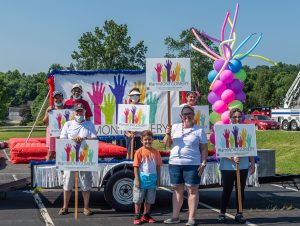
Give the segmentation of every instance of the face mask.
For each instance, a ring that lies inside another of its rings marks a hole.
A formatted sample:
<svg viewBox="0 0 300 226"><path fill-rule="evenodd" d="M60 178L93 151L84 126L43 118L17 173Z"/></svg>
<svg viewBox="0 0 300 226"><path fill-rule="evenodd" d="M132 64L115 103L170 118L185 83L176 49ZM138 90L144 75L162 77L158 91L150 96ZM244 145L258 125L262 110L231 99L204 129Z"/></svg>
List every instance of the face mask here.
<svg viewBox="0 0 300 226"><path fill-rule="evenodd" d="M81 95L80 95L77 97L73 96L73 99L77 100L81 99Z"/></svg>
<svg viewBox="0 0 300 226"><path fill-rule="evenodd" d="M130 99L134 102L138 102L140 98L138 97L140 96L131 96Z"/></svg>
<svg viewBox="0 0 300 226"><path fill-rule="evenodd" d="M55 103L54 101L54 105L58 107L63 105L62 101L61 103Z"/></svg>
<svg viewBox="0 0 300 226"><path fill-rule="evenodd" d="M77 115L75 117L75 121L79 123L83 122L85 118L83 117L85 116L81 116Z"/></svg>

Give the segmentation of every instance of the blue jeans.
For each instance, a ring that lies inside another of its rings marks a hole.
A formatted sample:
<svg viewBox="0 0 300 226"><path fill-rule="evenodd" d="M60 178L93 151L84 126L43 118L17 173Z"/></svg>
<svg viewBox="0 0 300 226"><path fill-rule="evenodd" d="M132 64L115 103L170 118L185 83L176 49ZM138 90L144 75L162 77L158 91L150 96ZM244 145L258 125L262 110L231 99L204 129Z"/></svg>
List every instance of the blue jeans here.
<svg viewBox="0 0 300 226"><path fill-rule="evenodd" d="M169 164L169 168L170 182L172 186L177 186L181 184L185 184L187 186L195 186L200 184L200 179L202 178L198 175L198 171L199 165L173 165Z"/></svg>

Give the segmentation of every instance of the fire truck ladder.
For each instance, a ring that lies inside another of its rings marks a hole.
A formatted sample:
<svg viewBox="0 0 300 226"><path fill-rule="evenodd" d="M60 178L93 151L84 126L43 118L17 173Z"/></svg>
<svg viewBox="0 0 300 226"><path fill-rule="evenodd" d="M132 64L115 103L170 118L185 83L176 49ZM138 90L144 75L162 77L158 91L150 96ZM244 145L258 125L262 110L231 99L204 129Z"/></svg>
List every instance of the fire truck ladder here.
<svg viewBox="0 0 300 226"><path fill-rule="evenodd" d="M297 76L291 86L286 94L285 98L284 99L284 108L293 108L294 104L294 103L299 96L300 92L300 71Z"/></svg>

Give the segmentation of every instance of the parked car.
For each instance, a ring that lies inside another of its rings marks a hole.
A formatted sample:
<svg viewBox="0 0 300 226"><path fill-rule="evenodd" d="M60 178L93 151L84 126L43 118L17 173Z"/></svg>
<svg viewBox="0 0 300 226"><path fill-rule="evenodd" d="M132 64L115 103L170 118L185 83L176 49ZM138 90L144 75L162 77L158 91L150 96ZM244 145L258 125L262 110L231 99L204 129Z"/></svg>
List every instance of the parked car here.
<svg viewBox="0 0 300 226"><path fill-rule="evenodd" d="M246 115L245 118L244 123L247 124L255 124L256 129L259 130L277 129L280 129L280 124L277 122L273 120L268 116L259 114L252 114L250 115Z"/></svg>

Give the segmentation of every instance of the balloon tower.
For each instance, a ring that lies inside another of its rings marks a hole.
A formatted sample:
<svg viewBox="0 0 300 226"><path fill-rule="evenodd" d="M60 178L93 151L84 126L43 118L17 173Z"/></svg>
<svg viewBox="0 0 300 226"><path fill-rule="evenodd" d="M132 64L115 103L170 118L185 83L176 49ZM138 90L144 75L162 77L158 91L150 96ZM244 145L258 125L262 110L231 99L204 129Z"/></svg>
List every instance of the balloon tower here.
<svg viewBox="0 0 300 226"><path fill-rule="evenodd" d="M221 35L220 39L211 36L203 32L199 32L202 36L207 38L218 44L219 54L211 50L204 42L194 28L191 30L204 49L200 49L192 44L191 47L202 54L214 60L213 66L213 70L209 72L208 79L211 84L209 89L210 91L208 95L208 101L212 106L212 111L209 116L211 124L229 124L230 122L229 113L232 108L240 108L243 112L243 104L246 100L246 95L243 90L244 86L244 82L247 76L244 70L243 70L241 61L245 58L248 57L258 58L273 64L276 65L276 63L262 56L250 54L257 46L261 40L262 34L258 36L257 40L251 48L246 53L239 53L240 49L252 38L257 34L254 33L248 36L237 48L233 49L235 44L236 38L235 26L239 8L239 4L237 4L233 20L232 22L230 18L230 12L228 11L225 17L221 30ZM228 23L230 26L230 31L228 39L225 39L225 28ZM215 137L213 132L210 136L210 142L215 145Z"/></svg>

